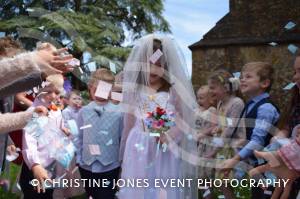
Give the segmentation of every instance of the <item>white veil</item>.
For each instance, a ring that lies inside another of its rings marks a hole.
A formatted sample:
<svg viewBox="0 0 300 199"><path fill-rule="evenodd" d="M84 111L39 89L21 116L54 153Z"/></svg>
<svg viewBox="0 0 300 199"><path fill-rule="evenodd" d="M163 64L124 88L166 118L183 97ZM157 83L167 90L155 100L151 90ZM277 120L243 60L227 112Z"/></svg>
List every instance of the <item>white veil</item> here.
<svg viewBox="0 0 300 199"><path fill-rule="evenodd" d="M128 58L124 69L123 92L123 104L126 112L124 120L124 130L122 136L120 157L122 157L129 132L134 124L134 108L138 104L137 97L138 93L143 89L149 87L150 57L153 55L153 40L157 39L161 41L163 54L161 58L162 66L166 66L165 71L164 79L172 85L170 89L170 103L172 103L180 115L176 120L176 128L175 135L168 135L169 145L171 145L180 151L180 157L182 160L181 171L183 179L193 179L191 187L185 186L183 189L181 198L188 199L192 199L197 198L198 189L197 188L197 149L196 134L194 130L195 121L193 112L197 106L192 85L188 77L187 67L183 55L176 42L172 37L165 35L158 35L152 34L144 37L137 41Z"/></svg>

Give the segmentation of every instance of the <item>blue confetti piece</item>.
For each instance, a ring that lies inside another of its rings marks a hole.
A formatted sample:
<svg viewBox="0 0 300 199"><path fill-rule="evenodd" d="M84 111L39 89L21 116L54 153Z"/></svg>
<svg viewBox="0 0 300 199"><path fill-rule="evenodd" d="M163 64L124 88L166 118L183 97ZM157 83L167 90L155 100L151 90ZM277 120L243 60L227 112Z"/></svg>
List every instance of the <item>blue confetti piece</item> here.
<svg viewBox="0 0 300 199"><path fill-rule="evenodd" d="M90 72L92 72L96 71L97 68L96 63L97 62L91 62L85 65L88 67L88 68Z"/></svg>
<svg viewBox="0 0 300 199"><path fill-rule="evenodd" d="M78 133L78 128L77 124L75 120L68 120L67 123L70 130L72 134L72 135L76 136L80 133Z"/></svg>
<svg viewBox="0 0 300 199"><path fill-rule="evenodd" d="M110 181L106 181L105 184L108 186L110 183Z"/></svg>
<svg viewBox="0 0 300 199"><path fill-rule="evenodd" d="M101 130L100 133L106 135L108 135L108 131L105 131Z"/></svg>
<svg viewBox="0 0 300 199"><path fill-rule="evenodd" d="M297 52L298 48L298 47L293 44L291 44L288 46L288 50L293 54L295 54Z"/></svg>
<svg viewBox="0 0 300 199"><path fill-rule="evenodd" d="M82 62L85 64L89 62L90 62L90 61L92 58L91 52L90 54L88 51L84 51L86 52L83 52L82 58Z"/></svg>
<svg viewBox="0 0 300 199"><path fill-rule="evenodd" d="M5 37L6 33L4 32L0 32L0 38Z"/></svg>
<svg viewBox="0 0 300 199"><path fill-rule="evenodd" d="M150 133L149 135L152 137L160 137L160 134L158 133Z"/></svg>
<svg viewBox="0 0 300 199"><path fill-rule="evenodd" d="M61 41L63 45L67 45L72 41L66 38L62 39Z"/></svg>
<svg viewBox="0 0 300 199"><path fill-rule="evenodd" d="M113 144L113 140L111 138L106 144L106 146L112 145Z"/></svg>
<svg viewBox="0 0 300 199"><path fill-rule="evenodd" d="M232 74L234 75L233 76L236 78L240 78L241 74L241 72L236 72Z"/></svg>
<svg viewBox="0 0 300 199"><path fill-rule="evenodd" d="M187 137L188 140L192 140L193 138L193 137L190 133Z"/></svg>
<svg viewBox="0 0 300 199"><path fill-rule="evenodd" d="M283 88L283 90L291 90L296 84L292 82L290 83Z"/></svg>
<svg viewBox="0 0 300 199"><path fill-rule="evenodd" d="M290 21L290 22L287 23L284 28L288 30L290 30L296 26L296 24L295 23Z"/></svg>
<svg viewBox="0 0 300 199"><path fill-rule="evenodd" d="M272 42L268 44L272 46L274 47L278 45L279 44L275 42Z"/></svg>

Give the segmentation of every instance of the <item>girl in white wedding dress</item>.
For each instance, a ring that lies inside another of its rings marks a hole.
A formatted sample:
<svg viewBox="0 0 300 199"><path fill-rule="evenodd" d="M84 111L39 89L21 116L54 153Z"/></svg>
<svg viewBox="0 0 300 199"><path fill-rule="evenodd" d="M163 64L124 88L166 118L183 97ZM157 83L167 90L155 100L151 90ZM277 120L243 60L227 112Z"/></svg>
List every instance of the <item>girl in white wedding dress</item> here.
<svg viewBox="0 0 300 199"><path fill-rule="evenodd" d="M196 103L191 84L187 76L185 63L182 54L172 37L166 36L149 35L140 39L134 47L126 63L124 71L123 91L124 97L123 104L126 111L124 122L125 126L122 136L120 156L122 160L122 168L121 179L145 179L146 183L137 184L133 187L129 186L120 188L118 195L119 199L197 199L197 188L196 181L197 155L196 136L193 125L194 121L192 110L194 110ZM148 112L154 111L158 107L162 108L169 112L175 113L175 121L176 125L171 127L167 132L161 134L157 138L147 127L144 120ZM171 179L177 179L182 183L186 179L194 179L191 184L185 183L184 186L176 184L174 188L168 183L164 188L162 182L170 182ZM159 184L154 185L154 179L158 179Z"/></svg>

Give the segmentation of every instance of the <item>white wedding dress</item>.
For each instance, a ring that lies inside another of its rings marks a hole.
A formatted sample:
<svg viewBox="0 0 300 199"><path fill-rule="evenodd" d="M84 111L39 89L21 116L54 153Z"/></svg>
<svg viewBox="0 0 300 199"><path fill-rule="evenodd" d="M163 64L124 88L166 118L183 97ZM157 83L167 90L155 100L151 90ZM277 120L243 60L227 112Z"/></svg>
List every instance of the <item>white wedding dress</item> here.
<svg viewBox="0 0 300 199"><path fill-rule="evenodd" d="M168 111L177 112L172 104L168 103L169 93L165 92L159 92L151 96L144 94L140 94L139 104L137 106L136 110L141 117L141 118L136 119L134 127L130 131L126 144L123 158L121 179L147 179L149 183L149 187L121 187L118 196L119 199L157 199L161 198L166 199L181 199L181 195L182 189L177 187L175 188L169 186L165 188L163 187L162 183L158 183L160 187L154 187L154 179L162 179L165 183L167 179L177 179L181 178L181 160L178 155L178 150L172 148L171 151L169 146L164 150L162 146L157 150L157 145L156 137L150 136L149 129L148 132L142 121L147 112L151 112L155 110L158 105ZM142 184L143 186L147 186L146 184Z"/></svg>

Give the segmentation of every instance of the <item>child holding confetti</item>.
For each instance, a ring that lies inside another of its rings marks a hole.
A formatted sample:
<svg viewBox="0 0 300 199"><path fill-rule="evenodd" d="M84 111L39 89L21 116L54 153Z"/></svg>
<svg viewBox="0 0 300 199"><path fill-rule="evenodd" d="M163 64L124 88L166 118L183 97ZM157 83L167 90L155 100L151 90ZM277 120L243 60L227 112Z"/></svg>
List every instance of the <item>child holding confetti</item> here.
<svg viewBox="0 0 300 199"><path fill-rule="evenodd" d="M247 140L250 141L233 157L224 161L221 166L222 170L227 174L238 163L243 160L251 166L258 166L258 161L253 154L254 150L260 150L269 144L271 138L272 138L274 130L274 125L276 125L280 115L277 107L271 102L269 92L272 87L274 70L271 64L266 62L251 62L243 65L241 76L241 93L248 99L247 104L243 110L241 116L245 123ZM265 198L264 190L259 187L251 187L252 194L251 198Z"/></svg>
<svg viewBox="0 0 300 199"><path fill-rule="evenodd" d="M78 90L72 90L67 94L65 99L68 105L62 112L62 115L64 124L62 128L62 129L66 136L75 143L78 138L77 131L78 133L77 118L82 105L82 99ZM63 167L61 165L57 165L56 168L56 173L61 176L64 175L64 179L74 180L75 179L81 179L80 174L76 165L76 161L74 157L70 164L69 169L67 170ZM60 189L55 189L53 195L53 199L69 198L80 195L84 193L84 191L83 187L70 187L66 188ZM60 103L63 104L63 100L61 96L60 99ZM75 132L74 131L74 127L75 129L76 127ZM56 103L58 102L57 100Z"/></svg>
<svg viewBox="0 0 300 199"><path fill-rule="evenodd" d="M232 148L237 150L237 147L241 145L245 138L245 133L242 128L237 128L237 132L234 133L238 119L244 107L243 101L238 97L236 97L236 93L239 89L239 79L234 77L228 72L224 70L218 70L211 74L208 80L209 89L213 99L217 101L217 113L219 117L218 122L219 127L215 129L216 135L212 142L217 147L207 156L210 158L223 159L227 159L233 157L233 152ZM228 187L221 187L221 189L226 198L234 198L232 190ZM216 178L223 178L223 176L219 173L217 173ZM232 142L231 138L234 138L236 142Z"/></svg>
<svg viewBox="0 0 300 199"><path fill-rule="evenodd" d="M37 106L44 106L50 108L49 116L47 117L37 118L31 122L24 128L23 139L23 148L22 152L24 160L26 164L23 164L20 179L20 183L25 199L34 198L52 198L53 189L45 189L44 181L47 179L51 179L55 177L55 161L57 161L66 168L67 168L74 153L74 149L72 144L63 133L61 129L63 121L61 113L53 103L63 91L63 79L62 75L49 75L46 80L49 84L41 89L32 106L29 110ZM36 178L39 182L36 187L33 187L29 182ZM44 193L40 193L42 188ZM39 123L34 123L35 120Z"/></svg>
<svg viewBox="0 0 300 199"><path fill-rule="evenodd" d="M299 172L300 170L299 165L300 157L299 159L300 146L299 148L300 138L299 126L300 120L299 116L300 110L300 58L299 53L295 59L294 68L294 72L293 81L295 85L292 88L293 96L290 105L287 110L287 114L284 114L283 129L276 134L273 138L273 140L284 138L291 138L292 142L281 147L279 150L270 152L262 152L256 151L255 154L257 157L262 158L268 161L268 164L253 169L249 172L252 176L258 173L262 173L266 171L271 171L275 174L280 178L285 179L289 179L288 185L282 191L282 187L277 187L273 193L275 199L280 197L285 198L296 199L299 189Z"/></svg>
<svg viewBox="0 0 300 199"><path fill-rule="evenodd" d="M120 109L121 107L109 101L109 96L111 96L111 92L115 79L113 73L106 69L99 69L92 73L88 86L92 101L81 109L78 115L79 137L78 141L76 142L77 156L77 162L79 165L79 169L82 179L101 180L105 179L107 180L106 184L99 187L90 187L86 186L85 189L88 196L97 199L103 198L108 199L114 199L115 197L116 189L112 183L118 179L120 170L119 151L119 143L123 126L123 114Z"/></svg>
<svg viewBox="0 0 300 199"><path fill-rule="evenodd" d="M164 179L174 178L176 179L197 178L196 166L198 159L196 140L197 136L194 126L195 122L192 112L197 106L193 90L190 82L187 76L185 63L180 50L173 38L169 36L148 35L142 38L137 42L130 55L126 63L124 70L123 92L124 98L123 102L126 109L126 114L124 120L124 130L122 134L121 157L123 159L121 179L149 179L149 186L140 188L132 187L121 187L119 194L119 199L130 199L134 198L155 199L161 198L168 199L176 199L197 198L197 186L193 184L190 186L175 188L168 186L164 188L156 188L153 182L155 178ZM168 121L172 120L173 114L175 117L175 125ZM152 117L152 122L148 120Z"/></svg>

